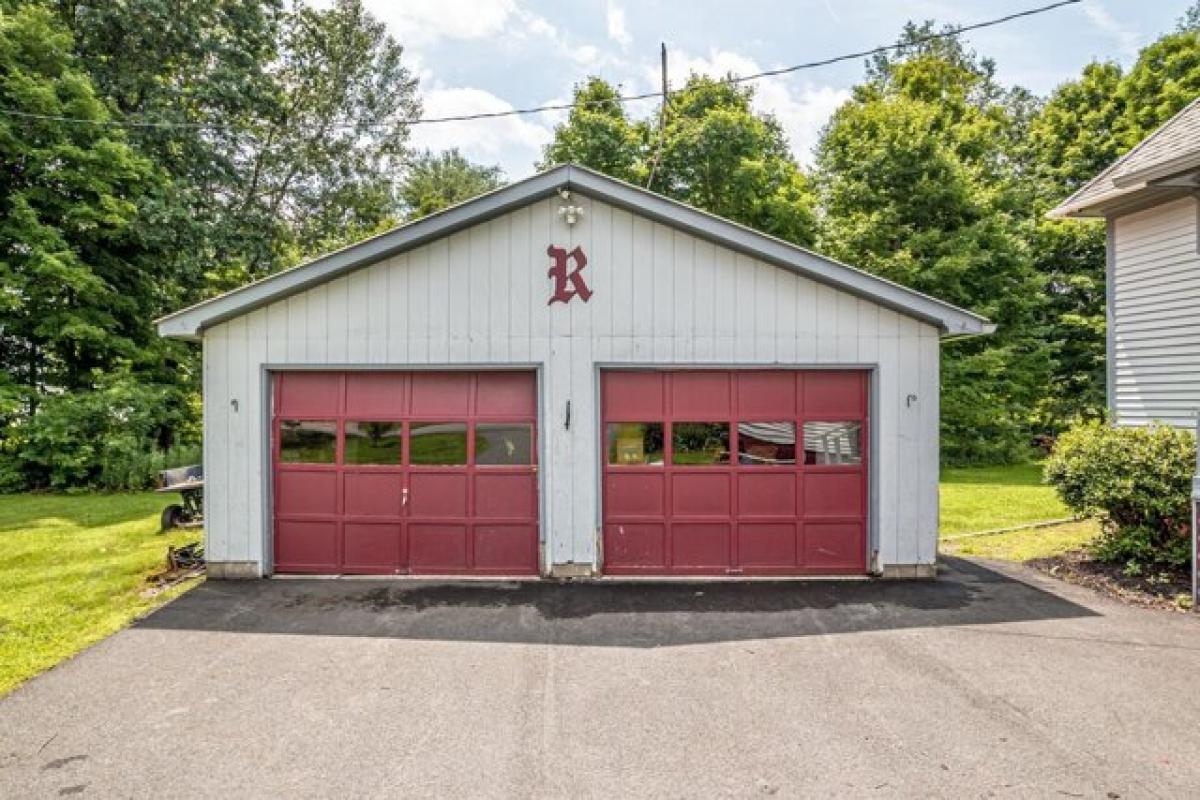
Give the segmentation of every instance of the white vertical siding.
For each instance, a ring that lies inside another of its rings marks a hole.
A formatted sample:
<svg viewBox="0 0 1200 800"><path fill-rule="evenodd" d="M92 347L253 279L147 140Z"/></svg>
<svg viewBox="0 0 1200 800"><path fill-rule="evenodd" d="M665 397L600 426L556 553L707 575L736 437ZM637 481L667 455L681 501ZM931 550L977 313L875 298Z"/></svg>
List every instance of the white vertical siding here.
<svg viewBox="0 0 1200 800"><path fill-rule="evenodd" d="M594 563L599 522L598 365L833 366L873 368L873 523L883 564L930 564L935 560L937 520L938 330L925 323L619 209L579 197L586 213L571 229L557 216L558 201L546 200L376 264L210 329L205 335L205 406L209 557L215 561L264 561L267 551L265 474L268 409L262 407L263 366L388 366L521 365L541 370L542 524L548 563ZM589 303L550 304L547 245L582 246L589 260L584 273L594 293ZM570 430L564 424L567 401L573 406Z"/></svg>
<svg viewBox="0 0 1200 800"><path fill-rule="evenodd" d="M1198 237L1199 200L1187 198L1116 218L1113 225L1113 297L1111 342L1112 392L1116 420L1119 424L1140 425L1156 420L1183 427L1193 427L1200 404L1200 255Z"/></svg>

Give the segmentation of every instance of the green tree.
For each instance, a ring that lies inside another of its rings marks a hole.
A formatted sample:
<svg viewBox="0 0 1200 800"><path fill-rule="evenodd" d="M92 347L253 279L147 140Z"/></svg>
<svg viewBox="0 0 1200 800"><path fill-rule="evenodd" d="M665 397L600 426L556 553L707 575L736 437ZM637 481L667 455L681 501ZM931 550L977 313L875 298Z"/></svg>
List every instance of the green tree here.
<svg viewBox="0 0 1200 800"><path fill-rule="evenodd" d="M426 151L414 157L407 166L399 192L402 211L406 220L418 219L497 188L502 184L502 172L498 166L483 166L472 163L455 148L439 154Z"/></svg>
<svg viewBox="0 0 1200 800"><path fill-rule="evenodd" d="M120 361L144 365L146 353L157 348L146 320L157 304L157 278L140 216L146 203L158 202L166 181L160 171L128 145L120 128L110 127L110 114L72 52L71 34L45 8L27 5L0 15L0 107L22 114L76 118L85 122L65 124L56 120L6 114L0 117L0 316L0 365L7 379L0 386L4 455L19 461L5 468L10 484L14 473L37 485L40 475L25 473L14 450L23 442L22 431L45 399L91 390L96 373Z"/></svg>
<svg viewBox="0 0 1200 800"><path fill-rule="evenodd" d="M726 81L692 74L683 87L671 93L667 108L642 121L630 121L618 99L618 90L594 76L575 90L576 105L546 148L540 168L568 162L579 163L628 182L646 185L665 195L798 244L809 245L815 240L815 194L791 154L781 127L773 117L752 110L753 90Z"/></svg>
<svg viewBox="0 0 1200 800"><path fill-rule="evenodd" d="M894 57L873 60L866 81L834 115L818 147L818 167L825 219L823 249L868 271L989 316L999 327L997 335L948 343L943 348L942 403L943 455L951 462L1007 460L1020 457L1027 451L1034 411L1045 385L1049 362L1040 345L1036 311L1042 289L1025 244L1016 233L1020 198L1014 184L1008 150L1027 122L1027 96L1001 90L994 81L992 66L950 39L916 43L932 26L908 26L901 41L911 44Z"/></svg>
<svg viewBox="0 0 1200 800"><path fill-rule="evenodd" d="M127 0L118 4L96 0L44 0L56 8L76 36L78 52L118 119L168 125L130 127L131 143L170 174L174 191L156 214L162 225L155 233L170 243L174 261L164 265L166 284L181 282L173 307L290 264L356 232L372 229L397 212L396 184L406 155L407 121L421 112L414 78L402 61L403 49L357 0L340 0L318 9L297 0L215 0L203 3L179 3L174 0Z"/></svg>
<svg viewBox="0 0 1200 800"><path fill-rule="evenodd" d="M539 168L546 169L558 164L577 163L623 181L640 184L645 182L645 158L646 132L645 125L631 122L619 98L619 89L596 77L591 77L575 87L573 97L574 105L564 123L556 126L552 142L546 146Z"/></svg>
<svg viewBox="0 0 1200 800"><path fill-rule="evenodd" d="M678 200L798 244L811 244L815 239L815 195L793 156L780 124L770 115L752 111L753 88L693 74L682 89L671 95L665 112L665 124L661 126L661 153L650 153L654 189Z"/></svg>

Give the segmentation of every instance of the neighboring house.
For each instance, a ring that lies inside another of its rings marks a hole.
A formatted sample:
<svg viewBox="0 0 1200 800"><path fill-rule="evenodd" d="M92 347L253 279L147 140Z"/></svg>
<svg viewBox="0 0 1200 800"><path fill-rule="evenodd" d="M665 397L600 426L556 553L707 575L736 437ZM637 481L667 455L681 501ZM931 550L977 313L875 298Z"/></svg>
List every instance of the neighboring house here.
<svg viewBox="0 0 1200 800"><path fill-rule="evenodd" d="M545 575L866 575L925 577L934 575L938 527L939 341L992 331L985 318L727 221L576 166L562 166L159 320L161 335L203 342L207 557L212 577L249 577L281 573Z"/></svg>
<svg viewBox="0 0 1200 800"><path fill-rule="evenodd" d="M1119 425L1143 425L1157 419L1178 427L1194 427L1200 402L1200 105L1200 97L1049 213L1052 218L1104 217L1107 225L1107 396L1112 419Z"/></svg>

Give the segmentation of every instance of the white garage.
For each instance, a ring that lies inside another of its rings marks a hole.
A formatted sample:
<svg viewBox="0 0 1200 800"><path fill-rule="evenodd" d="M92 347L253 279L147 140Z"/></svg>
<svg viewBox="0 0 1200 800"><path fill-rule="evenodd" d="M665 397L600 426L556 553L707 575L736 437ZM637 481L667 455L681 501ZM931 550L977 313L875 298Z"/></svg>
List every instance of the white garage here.
<svg viewBox="0 0 1200 800"><path fill-rule="evenodd" d="M982 317L807 251L577 166L563 166L168 316L158 322L161 335L203 342L207 552L211 577L255 577L278 574L480 575L578 577L606 575L835 576L928 577L935 573L937 522L939 341L993 330Z"/></svg>

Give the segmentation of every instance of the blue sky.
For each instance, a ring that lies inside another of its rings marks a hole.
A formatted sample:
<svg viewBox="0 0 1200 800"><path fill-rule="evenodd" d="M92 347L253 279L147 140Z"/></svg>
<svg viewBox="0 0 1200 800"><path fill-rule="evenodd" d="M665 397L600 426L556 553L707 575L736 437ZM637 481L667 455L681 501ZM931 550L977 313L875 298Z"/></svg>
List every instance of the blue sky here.
<svg viewBox="0 0 1200 800"><path fill-rule="evenodd" d="M905 20L933 18L940 23L968 24L1044 4L1048 0L788 0L742 0L737 3L668 1L592 0L565 3L546 0L365 0L371 11L384 20L406 48L409 66L419 75L426 116L480 112L566 101L575 82L595 73L634 93L658 87L658 43L668 43L673 83L693 70L714 74L745 73L828 57L892 42ZM968 35L967 41L979 52L996 60L1000 79L1043 94L1076 75L1089 60L1114 60L1127 66L1135 59L1138 49L1172 28L1193 0L1086 0L1079 4ZM864 72L862 62L856 61L756 83L758 106L780 118L797 158L808 164L820 128ZM497 120L417 126L413 144L438 150L455 145L475 161L502 166L509 180L527 176L561 114L546 114ZM650 107L634 104L631 113L643 115Z"/></svg>

